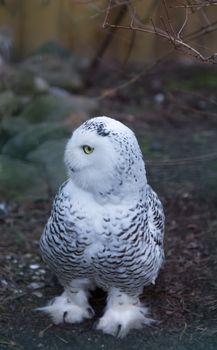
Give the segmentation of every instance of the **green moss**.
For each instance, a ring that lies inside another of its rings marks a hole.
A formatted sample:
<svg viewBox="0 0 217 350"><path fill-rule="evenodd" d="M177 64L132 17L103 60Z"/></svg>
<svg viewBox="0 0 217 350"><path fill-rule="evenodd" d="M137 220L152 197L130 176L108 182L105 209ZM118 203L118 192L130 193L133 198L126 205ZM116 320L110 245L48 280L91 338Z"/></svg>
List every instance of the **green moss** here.
<svg viewBox="0 0 217 350"><path fill-rule="evenodd" d="M44 199L48 197L48 190L46 180L44 177L43 169L40 167L33 164L3 156L0 156L0 195L4 198L9 199L13 198L19 201L30 199L32 200L37 199Z"/></svg>
<svg viewBox="0 0 217 350"><path fill-rule="evenodd" d="M207 89L217 88L217 72L212 70L202 70L194 72L191 77L188 77L180 79L172 80L168 81L165 85L165 89L168 91L172 91L179 90L186 91L199 90L203 88L209 88Z"/></svg>
<svg viewBox="0 0 217 350"><path fill-rule="evenodd" d="M144 157L155 158L159 158L159 155L161 158L163 154L163 150L160 143L156 142L156 141L152 136L151 134L146 135L142 134L137 134L137 138L142 152L144 156Z"/></svg>
<svg viewBox="0 0 217 350"><path fill-rule="evenodd" d="M3 154L8 156L20 159L25 159L28 153L36 149L39 145L48 140L52 140L61 138L69 136L70 132L66 126L63 126L58 123L40 123L40 124L28 126L25 130L9 140L4 146L2 150Z"/></svg>
<svg viewBox="0 0 217 350"><path fill-rule="evenodd" d="M51 95L46 95L42 96L39 96L33 99L27 106L22 113L22 117L30 122L35 123L39 123L45 121L55 121L60 120L70 114L70 112L73 108L72 104L70 100L66 98L58 97Z"/></svg>

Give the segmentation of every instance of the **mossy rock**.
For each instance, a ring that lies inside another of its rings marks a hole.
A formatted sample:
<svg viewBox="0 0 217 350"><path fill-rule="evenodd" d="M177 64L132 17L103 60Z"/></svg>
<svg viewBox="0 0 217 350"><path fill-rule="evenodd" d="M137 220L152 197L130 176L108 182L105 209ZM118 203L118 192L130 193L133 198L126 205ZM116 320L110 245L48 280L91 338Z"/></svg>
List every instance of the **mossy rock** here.
<svg viewBox="0 0 217 350"><path fill-rule="evenodd" d="M3 154L8 156L20 159L25 159L28 153L32 152L34 150L38 147L44 142L48 140L57 139L69 136L71 132L70 133L67 127L59 124L60 123L41 123L37 125L32 125L26 128L25 130L9 140L4 146L2 150Z"/></svg>
<svg viewBox="0 0 217 350"><path fill-rule="evenodd" d="M72 54L71 50L70 50L62 45L59 41L55 40L52 40L45 43L44 43L38 47L33 51L32 56L50 55L55 56L62 57L60 58L66 59L70 58Z"/></svg>
<svg viewBox="0 0 217 350"><path fill-rule="evenodd" d="M21 104L22 105L19 98L10 90L3 91L5 92L0 93L0 119L4 117L5 116L10 116L14 114L18 113L21 108Z"/></svg>
<svg viewBox="0 0 217 350"><path fill-rule="evenodd" d="M33 75L37 77L40 77L47 81L50 86L55 86L60 87L73 92L77 92L81 90L84 86L84 80L72 61L63 59L57 56L50 55L44 55L34 56L30 57L21 64L20 67L22 71Z"/></svg>
<svg viewBox="0 0 217 350"><path fill-rule="evenodd" d="M10 135L6 132L0 127L0 151L8 141L10 139Z"/></svg>
<svg viewBox="0 0 217 350"><path fill-rule="evenodd" d="M7 117L3 118L1 125L1 129L8 135L10 136L10 137L22 132L27 129L27 128L29 125L28 121L23 118L19 117L15 116L17 117Z"/></svg>
<svg viewBox="0 0 217 350"><path fill-rule="evenodd" d="M5 71L2 74L0 81L0 91L10 90L17 94L18 95L29 95L34 94L38 92L37 84L35 80L35 75L30 72L21 70L16 67L13 67L9 66L11 67L6 67Z"/></svg>
<svg viewBox="0 0 217 350"><path fill-rule="evenodd" d="M39 96L32 100L24 110L22 114L22 117L30 122L35 123L39 123L45 121L61 121L69 117L71 113L77 113L82 114L86 116L86 118L94 113L98 106L98 104L95 99L81 96L71 96L73 97L65 96L58 96L50 94L47 95Z"/></svg>
<svg viewBox="0 0 217 350"><path fill-rule="evenodd" d="M35 57L38 58L44 57L45 58L44 62L47 58L53 57L57 57L61 59L67 61L65 62L69 61L73 68L74 68L79 71L81 71L85 70L89 67L90 63L90 59L86 57L81 56L76 53L75 53L70 49L67 48L58 41L56 40L52 40L47 42L36 48L32 53L27 60L29 60Z"/></svg>
<svg viewBox="0 0 217 350"><path fill-rule="evenodd" d="M33 99L26 107L23 111L22 115L22 119L23 118L32 123L40 123L44 121L49 121L60 120L65 117L69 115L71 106L65 99L50 95L47 95L43 96L39 96Z"/></svg>
<svg viewBox="0 0 217 350"><path fill-rule="evenodd" d="M209 89L213 89L217 88L217 70L212 67L204 66L205 67L199 66L194 66L196 67L191 67L188 69L185 68L184 72L181 68L180 73L179 71L180 76L179 78L174 80L170 79L169 80L165 85L165 90L170 91L174 91L178 90L185 91L191 91L198 90L206 88Z"/></svg>
<svg viewBox="0 0 217 350"><path fill-rule="evenodd" d="M35 151L29 153L27 159L32 162L40 164L43 168L46 174L47 181L49 185L50 193L55 194L58 188L61 184L67 177L66 172L65 166L63 161L65 146L68 139L61 139L59 140L53 140L45 142L38 147Z"/></svg>
<svg viewBox="0 0 217 350"><path fill-rule="evenodd" d="M3 198L12 200L12 198L16 200L21 201L28 199L31 200L40 199L44 199L48 198L48 189L46 179L44 175L41 167L36 165L1 155L0 158L0 194Z"/></svg>

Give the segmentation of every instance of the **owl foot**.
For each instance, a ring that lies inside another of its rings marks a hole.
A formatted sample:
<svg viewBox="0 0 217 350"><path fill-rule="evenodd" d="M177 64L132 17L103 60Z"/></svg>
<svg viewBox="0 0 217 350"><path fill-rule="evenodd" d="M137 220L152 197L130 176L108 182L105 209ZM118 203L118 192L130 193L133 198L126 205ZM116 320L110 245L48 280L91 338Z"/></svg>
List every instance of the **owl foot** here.
<svg viewBox="0 0 217 350"><path fill-rule="evenodd" d="M55 298L51 304L47 306L37 309L37 311L41 311L47 313L51 318L54 324L67 323L80 323L85 319L89 319L93 317L95 313L91 306L90 306L87 301L81 294L79 299L77 295L73 301L73 297L69 297L65 291L61 296ZM83 290L78 293L82 294Z"/></svg>
<svg viewBox="0 0 217 350"><path fill-rule="evenodd" d="M98 323L97 328L99 330L101 330L105 333L122 338L132 329L140 329L145 325L149 325L155 321L148 317L148 309L140 303L139 299L130 297L123 293L119 293L115 295L109 296L107 305L105 313Z"/></svg>

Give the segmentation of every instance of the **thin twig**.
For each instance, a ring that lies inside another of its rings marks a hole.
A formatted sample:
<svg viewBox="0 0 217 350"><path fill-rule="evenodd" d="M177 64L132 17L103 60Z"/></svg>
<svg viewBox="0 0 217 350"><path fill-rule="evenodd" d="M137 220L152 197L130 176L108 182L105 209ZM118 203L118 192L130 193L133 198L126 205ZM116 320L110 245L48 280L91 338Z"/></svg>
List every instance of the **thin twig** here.
<svg viewBox="0 0 217 350"><path fill-rule="evenodd" d="M108 5L106 11L106 13L102 27L105 29L107 26L108 18L110 13L112 1L113 0L109 0Z"/></svg>
<svg viewBox="0 0 217 350"><path fill-rule="evenodd" d="M39 332L39 338L42 338L43 337L45 332L49 329L53 327L53 324L49 324L48 326Z"/></svg>
<svg viewBox="0 0 217 350"><path fill-rule="evenodd" d="M186 25L188 21L189 14L189 10L190 9L186 8L185 15L185 19L182 25L177 34L177 38L180 39L181 39L180 36Z"/></svg>
<svg viewBox="0 0 217 350"><path fill-rule="evenodd" d="M109 89L108 89L102 93L103 94L96 99L101 100L108 97L113 96L120 90L121 90L131 85L137 81L143 76L148 73L156 66L162 62L170 56L174 50L173 48L171 51L167 52L167 54L163 56L154 62L147 66L141 71L130 79L119 85L113 88Z"/></svg>
<svg viewBox="0 0 217 350"><path fill-rule="evenodd" d="M173 45L175 49L182 50L186 53L203 62L208 62L213 64L217 64L217 55L215 54L209 56L205 56L198 50L189 43L190 40L197 38L202 35L209 33L216 29L213 23L208 24L195 32L189 34L182 38L181 39L181 35L189 20L189 9L192 4L188 1L185 5L185 18L183 23L177 33L175 31L173 26L171 22L170 16L166 2L166 0L163 0L163 6L166 14L166 18L160 16L161 23L163 29L156 27L152 18L151 21L152 26L145 25L139 20L134 7L132 12L131 10L130 21L130 25L111 24L108 22L108 18L111 6L111 0L109 2L104 21L104 27L114 29L114 28L126 30L137 31L156 35L169 41ZM130 0L129 0L128 4L128 8L132 7Z"/></svg>
<svg viewBox="0 0 217 350"><path fill-rule="evenodd" d="M106 51L110 45L119 26L127 11L127 6L125 5L120 7L119 11L114 21L115 24L111 28L107 22L110 11L112 0L109 0L108 6L103 24L103 28L108 28L109 30L103 41L99 47L90 65L90 72L94 71L97 67L99 63Z"/></svg>
<svg viewBox="0 0 217 350"><path fill-rule="evenodd" d="M132 8L132 13L130 26L133 27L134 23L135 16L136 10L135 12L135 7Z"/></svg>
<svg viewBox="0 0 217 350"><path fill-rule="evenodd" d="M208 3L208 1L197 3L193 3L186 5L188 4L173 5L169 7L176 8L184 8L189 7L187 8L195 9L195 8L197 9L202 7L217 6L217 1L215 0L214 1L210 0L209 1Z"/></svg>
<svg viewBox="0 0 217 350"><path fill-rule="evenodd" d="M172 25L168 10L166 2L166 0L163 0L163 6L165 10L166 18L168 22L172 35L175 37L176 35L175 31Z"/></svg>
<svg viewBox="0 0 217 350"><path fill-rule="evenodd" d="M200 162L208 161L217 159L217 152L213 152L215 153L206 154L198 156L187 157L183 158L166 160L156 160L146 159L146 164L152 166L172 166L189 164Z"/></svg>
<svg viewBox="0 0 217 350"><path fill-rule="evenodd" d="M203 18L208 26L211 24L209 19L206 13L204 8L201 8L199 11L201 14Z"/></svg>
<svg viewBox="0 0 217 350"><path fill-rule="evenodd" d="M196 30L189 33L184 36L184 39L186 39L190 40L195 39L206 34L208 34L217 29L217 21L215 21L208 25L203 26L198 30Z"/></svg>
<svg viewBox="0 0 217 350"><path fill-rule="evenodd" d="M117 25L108 24L107 26L111 27L112 28L116 27L120 29L129 30L134 30L146 33L152 34L156 34L159 36L168 40L175 45L177 49L181 49L182 48L188 51L195 57L199 59L203 62L206 62L210 61L211 63L216 63L214 57L211 56L205 57L197 50L188 44L177 38L172 37L172 35L162 31L162 30L150 28L151 29L145 28L135 27L134 25L133 29L131 26Z"/></svg>
<svg viewBox="0 0 217 350"><path fill-rule="evenodd" d="M174 40L172 35L169 31L167 27L166 21L165 21L164 17L161 16L160 19L164 28L166 35L166 36L171 43L174 43ZM158 35L158 32L157 33Z"/></svg>

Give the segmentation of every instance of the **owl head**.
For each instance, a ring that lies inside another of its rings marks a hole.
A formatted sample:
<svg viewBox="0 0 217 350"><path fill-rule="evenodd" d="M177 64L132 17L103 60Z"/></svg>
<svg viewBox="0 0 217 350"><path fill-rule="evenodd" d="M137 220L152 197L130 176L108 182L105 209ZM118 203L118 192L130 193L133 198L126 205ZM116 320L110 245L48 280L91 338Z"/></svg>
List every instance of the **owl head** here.
<svg viewBox="0 0 217 350"><path fill-rule="evenodd" d="M140 149L134 133L126 126L115 119L103 116L104 117L96 117L88 120L75 130L72 135L67 144L65 152L65 161L68 172L71 179L75 184L83 189L104 197L111 196L120 195L120 193L132 190L136 191L140 187L146 184L145 168Z"/></svg>

